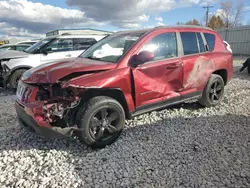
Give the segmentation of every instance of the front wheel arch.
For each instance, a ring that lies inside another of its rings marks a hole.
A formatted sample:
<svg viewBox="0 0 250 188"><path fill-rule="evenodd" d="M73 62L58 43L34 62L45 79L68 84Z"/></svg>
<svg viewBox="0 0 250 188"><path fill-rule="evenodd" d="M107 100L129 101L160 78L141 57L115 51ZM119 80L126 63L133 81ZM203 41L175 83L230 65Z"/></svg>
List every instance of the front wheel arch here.
<svg viewBox="0 0 250 188"><path fill-rule="evenodd" d="M90 88L85 91L82 96L81 95L82 101L80 102L84 103L84 102L89 100L94 97L100 96L104 96L112 98L119 102L123 108L126 116L126 119L131 119L131 114L129 110L127 102L125 97L123 91L122 91L118 88Z"/></svg>

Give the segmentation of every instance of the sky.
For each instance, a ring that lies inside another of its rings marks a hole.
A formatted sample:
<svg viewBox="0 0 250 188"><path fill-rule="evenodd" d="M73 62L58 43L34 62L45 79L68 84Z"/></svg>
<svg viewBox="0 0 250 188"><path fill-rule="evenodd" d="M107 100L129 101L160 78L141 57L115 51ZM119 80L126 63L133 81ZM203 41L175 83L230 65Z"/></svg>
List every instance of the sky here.
<svg viewBox="0 0 250 188"><path fill-rule="evenodd" d="M44 37L46 32L62 28L91 28L112 31L116 31L128 29L134 29L159 26L160 25L174 25L178 22L186 22L192 19L196 19L201 22L203 22L205 17L205 11L202 7L206 5L211 5L214 7L209 10L211 15L219 12L221 0L0 0L0 39L13 37L20 38L39 38ZM243 17L243 24L250 24L250 0L243 0L245 5L245 11ZM236 5L238 0L233 0Z"/></svg>

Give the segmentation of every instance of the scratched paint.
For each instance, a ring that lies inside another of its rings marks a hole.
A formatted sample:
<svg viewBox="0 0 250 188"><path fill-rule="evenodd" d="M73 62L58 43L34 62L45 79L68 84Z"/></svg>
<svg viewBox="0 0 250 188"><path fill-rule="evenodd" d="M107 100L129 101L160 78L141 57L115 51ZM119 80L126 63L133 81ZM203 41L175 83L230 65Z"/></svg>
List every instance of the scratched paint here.
<svg viewBox="0 0 250 188"><path fill-rule="evenodd" d="M184 89L190 88L194 88L198 86L203 85L207 82L209 74L214 68L215 67L214 64L213 60L204 58L205 57L199 57L194 63L194 65L192 69L187 78L187 80L185 84L184 85Z"/></svg>

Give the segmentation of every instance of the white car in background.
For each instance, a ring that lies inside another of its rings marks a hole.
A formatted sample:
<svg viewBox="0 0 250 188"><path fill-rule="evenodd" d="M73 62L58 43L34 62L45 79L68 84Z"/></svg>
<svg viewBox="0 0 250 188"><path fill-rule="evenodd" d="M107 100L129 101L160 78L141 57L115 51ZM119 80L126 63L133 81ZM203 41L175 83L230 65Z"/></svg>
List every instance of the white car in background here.
<svg viewBox="0 0 250 188"><path fill-rule="evenodd" d="M30 47L32 45L26 44L8 44L0 46L0 52L3 51L10 50L23 51Z"/></svg>
<svg viewBox="0 0 250 188"><path fill-rule="evenodd" d="M29 69L49 62L60 60L65 60L71 58L76 58L81 54L88 48L107 35L61 35L59 36L48 37L36 43L27 49L23 52L13 51L0 52L0 60L1 64L0 69L0 81L2 81L3 85L6 86L8 85L11 88L16 88L19 80L24 72Z"/></svg>
<svg viewBox="0 0 250 188"><path fill-rule="evenodd" d="M33 45L41 40L42 39L38 40L30 40L17 42L16 44L22 44Z"/></svg>

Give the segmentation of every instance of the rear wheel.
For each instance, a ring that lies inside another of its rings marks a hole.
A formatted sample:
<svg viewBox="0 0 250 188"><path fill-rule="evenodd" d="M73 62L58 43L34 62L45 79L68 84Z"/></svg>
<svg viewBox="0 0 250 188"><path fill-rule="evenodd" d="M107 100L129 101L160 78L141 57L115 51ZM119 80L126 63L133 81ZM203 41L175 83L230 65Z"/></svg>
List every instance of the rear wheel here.
<svg viewBox="0 0 250 188"><path fill-rule="evenodd" d="M98 97L95 97L91 99L82 106L79 111L77 115L77 124L80 129L80 139L88 145L94 148L102 148L115 142L120 135L124 127L125 121L125 114L123 108L119 102L109 97L102 96Z"/></svg>
<svg viewBox="0 0 250 188"><path fill-rule="evenodd" d="M205 89L204 89L202 97L199 101L199 102L202 106L209 107L215 106L219 104L223 98L224 92L224 82L221 76L213 74L212 74L207 84Z"/></svg>
<svg viewBox="0 0 250 188"><path fill-rule="evenodd" d="M9 80L9 85L11 89L16 89L18 84L18 82L21 78L24 72L28 70L26 69L21 69L17 70L13 73L12 74Z"/></svg>

